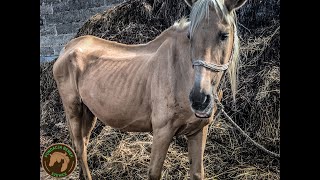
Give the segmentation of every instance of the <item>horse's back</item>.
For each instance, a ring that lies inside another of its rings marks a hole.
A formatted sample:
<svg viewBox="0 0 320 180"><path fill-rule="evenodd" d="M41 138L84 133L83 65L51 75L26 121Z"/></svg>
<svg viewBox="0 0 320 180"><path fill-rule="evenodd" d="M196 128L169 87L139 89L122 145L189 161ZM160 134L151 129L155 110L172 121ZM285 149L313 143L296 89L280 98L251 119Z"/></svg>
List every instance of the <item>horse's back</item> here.
<svg viewBox="0 0 320 180"><path fill-rule="evenodd" d="M107 41L97 37L88 35L72 39L70 42L69 41L61 52L53 67L53 72L55 80L58 81L61 79L69 78L72 72L82 71L92 60L99 58L99 56L112 56L112 54L108 55L108 49L112 49L111 45L107 45L112 41Z"/></svg>
<svg viewBox="0 0 320 180"><path fill-rule="evenodd" d="M54 68L54 74L58 75L61 74L65 74L60 70L67 70L78 71L76 70L84 71L89 65L91 66L99 60L102 61L120 61L124 60L127 61L131 59L138 59L143 60L139 57L146 57L146 55L152 51L146 53L143 45L128 45L115 42L103 39L93 36L89 35L85 35L72 40L65 46L64 50L60 53L59 57L55 63Z"/></svg>

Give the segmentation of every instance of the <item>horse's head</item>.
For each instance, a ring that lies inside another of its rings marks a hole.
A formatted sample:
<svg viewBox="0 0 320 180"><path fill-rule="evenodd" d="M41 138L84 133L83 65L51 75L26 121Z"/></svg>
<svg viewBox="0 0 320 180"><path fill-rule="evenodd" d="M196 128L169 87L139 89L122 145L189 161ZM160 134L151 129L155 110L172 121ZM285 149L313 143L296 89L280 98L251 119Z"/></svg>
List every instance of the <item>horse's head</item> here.
<svg viewBox="0 0 320 180"><path fill-rule="evenodd" d="M235 74L236 70L236 61L238 54L238 43L235 20L234 10L238 8L244 4L247 0L184 0L188 5L192 7L190 18L190 24L188 33L188 37L190 41L191 59L194 68L195 80L189 97L192 109L197 117L206 118L211 117L214 105L214 94L216 94L217 88L224 71L229 69L230 79L232 87L232 90L235 90L235 82L236 78Z"/></svg>

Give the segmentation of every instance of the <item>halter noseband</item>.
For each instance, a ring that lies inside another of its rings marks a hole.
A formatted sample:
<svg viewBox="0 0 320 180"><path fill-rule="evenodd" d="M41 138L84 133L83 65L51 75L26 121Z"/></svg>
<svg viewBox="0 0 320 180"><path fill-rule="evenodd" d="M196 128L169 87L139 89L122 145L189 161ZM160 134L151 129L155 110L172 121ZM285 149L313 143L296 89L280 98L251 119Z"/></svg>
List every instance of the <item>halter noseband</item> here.
<svg viewBox="0 0 320 180"><path fill-rule="evenodd" d="M221 65L216 64L212 63L206 63L205 61L201 60L196 60L192 61L193 66L202 66L206 68L211 70L212 71L217 72L224 71L228 69L233 57L233 47L231 53L229 60L229 62L225 64Z"/></svg>
<svg viewBox="0 0 320 180"><path fill-rule="evenodd" d="M193 66L202 66L206 68L216 72L223 71L227 70L229 66L230 63L229 62L225 64L221 65L216 64L212 63L206 63L205 61L201 60L196 60L192 62Z"/></svg>

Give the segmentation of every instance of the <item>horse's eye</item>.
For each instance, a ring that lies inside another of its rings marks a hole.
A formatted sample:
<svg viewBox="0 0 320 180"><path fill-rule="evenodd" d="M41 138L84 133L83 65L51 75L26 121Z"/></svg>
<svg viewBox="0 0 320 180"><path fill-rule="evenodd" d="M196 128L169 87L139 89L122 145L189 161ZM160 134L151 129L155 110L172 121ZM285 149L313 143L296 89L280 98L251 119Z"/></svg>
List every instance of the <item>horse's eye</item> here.
<svg viewBox="0 0 320 180"><path fill-rule="evenodd" d="M229 33L220 33L220 40L222 41L226 40L229 36Z"/></svg>

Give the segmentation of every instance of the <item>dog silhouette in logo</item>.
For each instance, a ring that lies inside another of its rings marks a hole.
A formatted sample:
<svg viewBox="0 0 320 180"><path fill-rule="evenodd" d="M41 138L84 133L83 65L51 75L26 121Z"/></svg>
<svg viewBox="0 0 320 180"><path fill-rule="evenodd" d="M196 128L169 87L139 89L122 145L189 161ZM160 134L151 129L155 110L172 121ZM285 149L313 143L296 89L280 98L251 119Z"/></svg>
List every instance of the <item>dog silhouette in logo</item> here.
<svg viewBox="0 0 320 180"><path fill-rule="evenodd" d="M62 159L63 161L64 159L64 161L61 168L61 172L65 171L67 168L70 160L69 157L68 158L66 151L65 153L57 152L52 153L54 154L50 154L49 168L50 167L52 167L55 163L56 162L60 163Z"/></svg>

